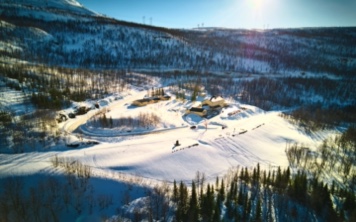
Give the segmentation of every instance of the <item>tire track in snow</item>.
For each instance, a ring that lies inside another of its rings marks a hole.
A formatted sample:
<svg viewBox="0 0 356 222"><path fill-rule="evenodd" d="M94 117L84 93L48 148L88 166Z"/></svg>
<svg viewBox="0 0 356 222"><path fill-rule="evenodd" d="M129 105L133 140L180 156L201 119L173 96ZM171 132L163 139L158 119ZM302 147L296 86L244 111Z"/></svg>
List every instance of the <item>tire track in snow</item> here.
<svg viewBox="0 0 356 222"><path fill-rule="evenodd" d="M235 147L240 150L241 150L245 153L249 154L249 156L256 159L257 161L257 162L261 163L270 164L270 162L261 158L255 154L250 151L246 148L242 146L239 146L238 143L231 138L229 137L230 138L226 139L226 142L230 144L234 147Z"/></svg>
<svg viewBox="0 0 356 222"><path fill-rule="evenodd" d="M226 138L225 137L221 138L218 138L213 141L212 144L217 146L220 149L230 155L228 156L230 157L226 157L226 159L230 165L234 166L229 159L233 159L238 162L242 164L247 164L252 161L251 160L257 163L263 164L267 164L268 165L272 163L268 161L261 158L247 149L247 148L241 146L235 141L231 138L230 137Z"/></svg>
<svg viewBox="0 0 356 222"><path fill-rule="evenodd" d="M225 138L218 138L214 140L213 145L215 145L223 151L230 155L226 157L226 161L232 166L234 166L237 164L231 164L233 163L229 160L232 159L242 164L244 164L248 162L249 158L242 153L239 153L235 151L230 147L229 148L229 144L225 143L224 144ZM237 156L241 158L234 158L234 156Z"/></svg>

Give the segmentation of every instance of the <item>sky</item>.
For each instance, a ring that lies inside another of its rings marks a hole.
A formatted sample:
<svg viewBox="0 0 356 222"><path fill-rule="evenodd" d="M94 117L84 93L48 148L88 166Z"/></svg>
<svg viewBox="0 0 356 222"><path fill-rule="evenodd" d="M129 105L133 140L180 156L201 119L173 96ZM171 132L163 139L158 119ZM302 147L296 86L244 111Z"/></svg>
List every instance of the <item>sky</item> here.
<svg viewBox="0 0 356 222"><path fill-rule="evenodd" d="M89 9L98 13L121 20L139 23L151 24L155 26L160 26L170 28L180 28L215 27L256 29L277 28L321 27L356 26L356 0L101 0L76 0Z"/></svg>

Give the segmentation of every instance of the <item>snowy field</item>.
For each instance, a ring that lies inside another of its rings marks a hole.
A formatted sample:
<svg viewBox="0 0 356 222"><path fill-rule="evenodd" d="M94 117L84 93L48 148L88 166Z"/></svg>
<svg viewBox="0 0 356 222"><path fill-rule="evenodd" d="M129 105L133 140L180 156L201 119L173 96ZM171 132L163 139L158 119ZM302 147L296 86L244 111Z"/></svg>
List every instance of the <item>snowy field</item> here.
<svg viewBox="0 0 356 222"><path fill-rule="evenodd" d="M324 136L312 137L303 133L284 119L279 116L279 112L266 112L256 107L242 104L234 103L221 110L220 114L210 119L204 119L194 114L184 115L185 110L191 106L190 102L177 101L174 96L168 101L164 101L142 107L134 107L130 105L132 101L143 98L147 92L133 90L118 100L108 100L105 107L109 111L105 114L114 118L129 115L135 117L139 113L152 112L157 114L161 119L161 123L154 128L144 129L133 129L128 132L120 129L97 128L87 127L86 122L98 111L94 110L85 115L71 119L61 125L62 129L68 133L67 142L77 142L81 140L94 140L100 143L92 146L81 146L77 148L66 148L56 151L6 155L1 153L0 164L1 176L34 174L40 172L53 172L53 167L50 161L55 155L66 158L72 158L92 167L93 172L100 172L100 177L111 178L115 175L123 175L135 177L150 181L166 181L170 183L174 180L188 182L192 180L198 171L205 174L208 181L213 181L218 176L223 176L229 168L242 167L252 168L260 162L261 168L272 169L278 166L285 167L289 165L285 152L286 144L296 142L314 147ZM174 145L178 139L180 146ZM190 129L194 125L197 129Z"/></svg>
<svg viewBox="0 0 356 222"><path fill-rule="evenodd" d="M0 106L4 107L12 112L16 115L25 115L23 114L34 112L35 108L31 102L30 99L30 94L25 95L22 91L17 90L7 87L5 83L4 82L0 80Z"/></svg>
<svg viewBox="0 0 356 222"><path fill-rule="evenodd" d="M184 115L186 110L193 106L199 105L199 101L193 102L177 100L174 96L169 100L141 107L134 107L130 104L135 100L144 98L148 92L140 90L131 90L125 94L113 96L100 101L101 110L92 110L85 114L60 124L60 128L66 136L64 141L69 144L81 144L76 149L63 145L47 151L35 152L28 152L20 154L0 154L0 181L18 176L24 181L24 187L33 187L40 190L42 185L48 186L46 181L57 180L58 189L65 189L68 178L64 167L54 167L53 159L57 157L70 163L78 162L91 167L90 186L93 190L89 196L84 197L90 190L72 198L85 202L79 203L79 211L62 211L59 216L62 221L102 221L104 217L114 219L118 212L132 214L144 204L147 193L150 189L163 184L172 185L173 181L182 181L189 185L198 173L204 174L206 183L214 183L217 176L222 179L231 169L240 169L244 167L251 169L259 163L261 169L276 170L278 166L284 168L289 165L285 151L286 145L295 142L313 147L325 138L327 133L307 135L286 120L279 116L279 112L266 112L256 107L232 101L228 107L221 109L219 114L209 119L203 118L195 114ZM160 117L160 121L155 127L130 129L119 127L108 128L94 127L89 127L87 123L97 114L105 109L107 117L118 118L130 116L135 117L141 113L155 113ZM100 144L82 145L86 141L95 141ZM72 108L61 112L67 113L72 112ZM87 102L76 105L91 104ZM89 208L94 202L93 209Z"/></svg>

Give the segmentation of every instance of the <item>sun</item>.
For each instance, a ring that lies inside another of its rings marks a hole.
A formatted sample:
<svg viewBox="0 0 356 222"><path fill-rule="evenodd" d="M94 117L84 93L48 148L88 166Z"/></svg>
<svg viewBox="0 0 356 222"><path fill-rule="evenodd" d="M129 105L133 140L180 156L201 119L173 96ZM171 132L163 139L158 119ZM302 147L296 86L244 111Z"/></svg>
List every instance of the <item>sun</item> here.
<svg viewBox="0 0 356 222"><path fill-rule="evenodd" d="M247 0L249 5L250 5L250 7L256 10L260 10L261 9L264 2L264 0Z"/></svg>

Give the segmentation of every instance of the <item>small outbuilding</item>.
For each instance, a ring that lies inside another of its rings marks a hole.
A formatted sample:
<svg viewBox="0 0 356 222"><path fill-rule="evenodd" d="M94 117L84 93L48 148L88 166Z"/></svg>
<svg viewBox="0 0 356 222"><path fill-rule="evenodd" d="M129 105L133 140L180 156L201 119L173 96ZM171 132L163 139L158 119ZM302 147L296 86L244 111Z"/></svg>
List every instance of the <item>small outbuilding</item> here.
<svg viewBox="0 0 356 222"><path fill-rule="evenodd" d="M224 98L223 98L220 96L213 96L209 99L207 99L202 102L203 107L204 105L208 105L210 107L225 107L226 105Z"/></svg>
<svg viewBox="0 0 356 222"><path fill-rule="evenodd" d="M206 110L203 108L195 107L193 107L186 111L186 114L196 114L202 117L206 116L207 114L207 110Z"/></svg>
<svg viewBox="0 0 356 222"><path fill-rule="evenodd" d="M150 99L138 99L140 100L136 100L132 102L132 105L137 106L146 106L146 105L151 103L154 102Z"/></svg>
<svg viewBox="0 0 356 222"><path fill-rule="evenodd" d="M167 95L164 96L154 97L147 98L136 100L132 102L132 105L137 106L145 106L149 104L157 103L161 101L166 101L171 99L171 97Z"/></svg>

